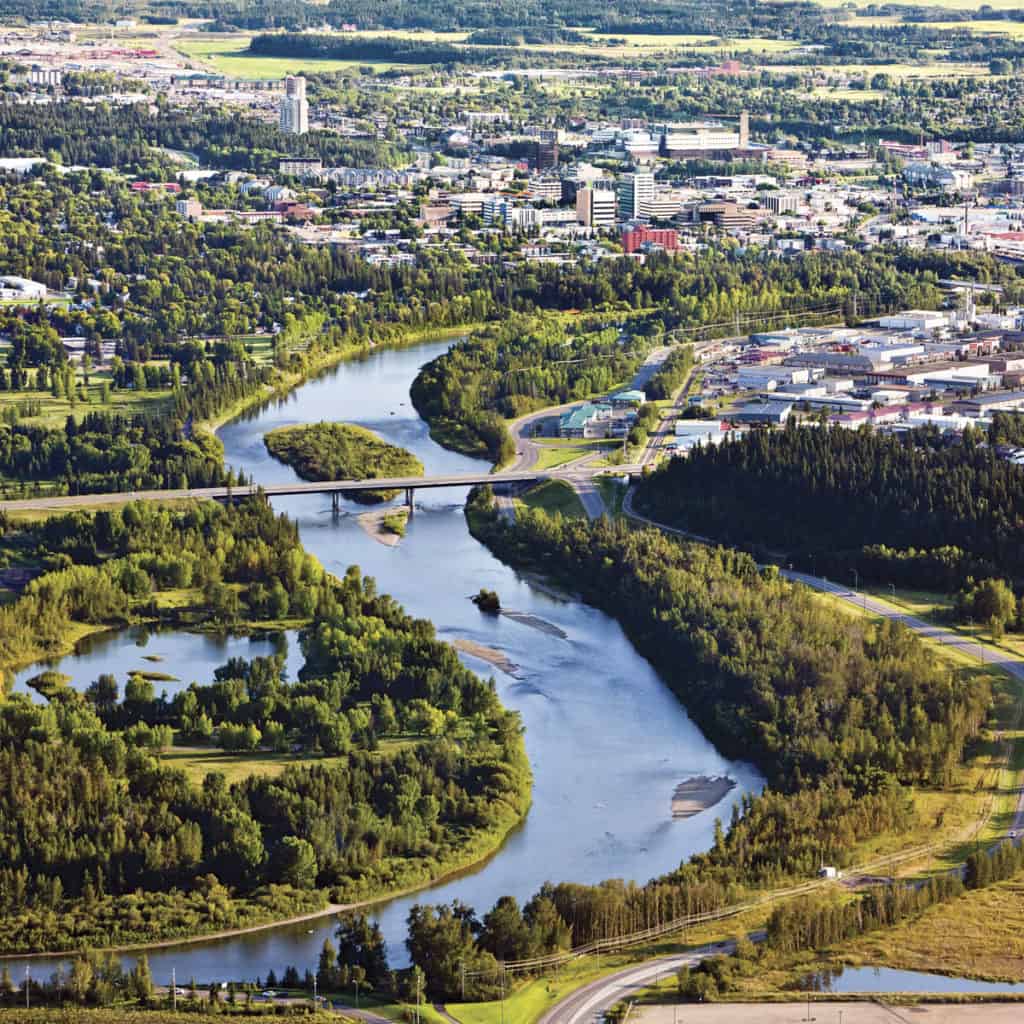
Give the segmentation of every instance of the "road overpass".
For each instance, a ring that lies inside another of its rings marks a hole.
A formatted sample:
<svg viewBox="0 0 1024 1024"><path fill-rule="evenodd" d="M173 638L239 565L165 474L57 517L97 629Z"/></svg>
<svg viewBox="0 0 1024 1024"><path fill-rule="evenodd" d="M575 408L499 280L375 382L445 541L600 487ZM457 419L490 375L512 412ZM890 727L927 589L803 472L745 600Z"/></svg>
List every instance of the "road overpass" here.
<svg viewBox="0 0 1024 1024"><path fill-rule="evenodd" d="M0 512L29 511L54 511L95 507L133 501L158 501L196 499L230 501L258 494L271 498L297 495L330 494L336 507L341 497L368 491L390 490L403 491L410 508L415 490L486 485L509 485L557 480L569 483L606 474L635 476L644 469L639 463L620 466L596 468L586 467L543 470L532 468L493 473L482 469L480 473L397 477L274 484L168 490L155 490L28 498L0 501Z"/></svg>

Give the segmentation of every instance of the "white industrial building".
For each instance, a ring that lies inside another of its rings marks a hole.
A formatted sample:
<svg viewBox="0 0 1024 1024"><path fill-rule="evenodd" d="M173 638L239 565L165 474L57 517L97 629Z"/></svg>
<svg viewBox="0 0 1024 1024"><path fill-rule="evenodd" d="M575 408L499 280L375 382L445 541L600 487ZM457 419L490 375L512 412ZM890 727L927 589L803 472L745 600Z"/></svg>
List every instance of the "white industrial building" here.
<svg viewBox="0 0 1024 1024"><path fill-rule="evenodd" d="M736 372L736 383L745 390L771 390L788 385L809 383L811 377L809 369L780 366L740 366Z"/></svg>
<svg viewBox="0 0 1024 1024"><path fill-rule="evenodd" d="M910 310L879 318L879 325L885 329L908 330L928 332L945 328L949 326L949 313L937 311Z"/></svg>
<svg viewBox="0 0 1024 1024"><path fill-rule="evenodd" d="M31 300L44 299L47 293L47 287L43 284L17 276L0 276L0 299Z"/></svg>

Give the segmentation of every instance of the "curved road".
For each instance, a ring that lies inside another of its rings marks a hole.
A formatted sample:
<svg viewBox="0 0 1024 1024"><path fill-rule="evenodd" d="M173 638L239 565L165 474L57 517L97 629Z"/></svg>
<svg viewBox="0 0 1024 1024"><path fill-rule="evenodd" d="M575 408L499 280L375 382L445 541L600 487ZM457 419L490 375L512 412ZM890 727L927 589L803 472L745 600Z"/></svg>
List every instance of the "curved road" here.
<svg viewBox="0 0 1024 1024"><path fill-rule="evenodd" d="M674 974L683 966L693 966L710 956L732 953L736 943L731 940L700 949L645 962L597 980L572 993L545 1013L537 1024L593 1024L602 1020L605 1013L617 1004L634 996L640 991L654 984L661 978Z"/></svg>

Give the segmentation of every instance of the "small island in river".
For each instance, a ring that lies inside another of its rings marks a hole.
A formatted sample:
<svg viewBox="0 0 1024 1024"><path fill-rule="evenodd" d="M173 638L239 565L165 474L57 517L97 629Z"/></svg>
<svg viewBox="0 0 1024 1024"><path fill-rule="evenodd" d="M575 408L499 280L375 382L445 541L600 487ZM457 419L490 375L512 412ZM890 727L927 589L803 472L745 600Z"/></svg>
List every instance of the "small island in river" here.
<svg viewBox="0 0 1024 1024"><path fill-rule="evenodd" d="M388 443L369 430L350 424L321 422L312 424L277 428L264 435L264 442L271 456L293 468L303 479L313 481L369 479L384 477L420 476L424 471L423 464L407 450ZM360 492L351 496L359 503L374 504L394 498L399 492L392 490Z"/></svg>

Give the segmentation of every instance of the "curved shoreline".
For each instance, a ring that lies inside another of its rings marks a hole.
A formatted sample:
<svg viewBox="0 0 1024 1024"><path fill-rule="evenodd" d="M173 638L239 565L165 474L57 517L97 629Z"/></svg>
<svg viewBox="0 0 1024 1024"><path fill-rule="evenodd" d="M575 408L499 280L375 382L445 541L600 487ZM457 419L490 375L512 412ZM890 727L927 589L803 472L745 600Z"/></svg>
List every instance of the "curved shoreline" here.
<svg viewBox="0 0 1024 1024"><path fill-rule="evenodd" d="M349 903L329 904L322 909L286 918L277 918L260 923L198 935L108 946L88 946L56 951L0 952L0 963L11 961L74 958L87 951L120 954L189 946L226 940L271 929L288 927L346 912L367 908L421 892L477 869L498 854L509 838L523 823L529 810L529 802L502 833L497 844L480 856L453 867L418 884ZM532 776L531 784L526 793L527 800L532 799Z"/></svg>
<svg viewBox="0 0 1024 1024"><path fill-rule="evenodd" d="M508 805L514 816L501 830L495 843L482 852L416 884L347 903L330 903L322 909L286 918L274 918L258 923L201 934L120 944L25 952L0 952L0 962L73 958L88 950L116 954L137 953L217 942L272 929L283 928L381 904L422 892L478 869L499 853L512 834L523 825L532 802L532 776L525 750L521 750L528 782L523 791L517 794L518 806ZM267 392L246 396L218 415L197 423L197 428L215 435L221 427L263 405L280 399L344 362L362 359L378 349L401 349L467 333L479 327L477 323L450 327L443 327L411 332L400 339L353 349L335 350L325 354L324 358ZM58 659L73 653L75 645L87 636L109 630L108 625L87 629L61 652L51 652L9 670L12 674L43 659ZM3 699L3 676L0 672L0 699Z"/></svg>

